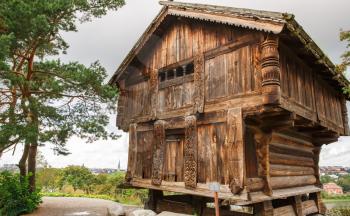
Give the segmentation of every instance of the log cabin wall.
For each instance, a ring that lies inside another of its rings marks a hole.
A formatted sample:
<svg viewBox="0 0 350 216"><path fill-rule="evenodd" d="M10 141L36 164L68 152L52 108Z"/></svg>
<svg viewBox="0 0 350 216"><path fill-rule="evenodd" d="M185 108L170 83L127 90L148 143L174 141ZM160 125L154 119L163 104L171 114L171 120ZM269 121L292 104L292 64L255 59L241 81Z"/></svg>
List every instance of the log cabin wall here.
<svg viewBox="0 0 350 216"><path fill-rule="evenodd" d="M317 72L313 70L300 59L296 55L292 50L287 48L283 43L280 43L280 55L281 77L281 81L282 101L282 107L294 112L299 115L310 120L316 121L320 121L321 125L336 131L340 134L344 134L344 125L342 103L344 96L334 90L330 84L325 82Z"/></svg>

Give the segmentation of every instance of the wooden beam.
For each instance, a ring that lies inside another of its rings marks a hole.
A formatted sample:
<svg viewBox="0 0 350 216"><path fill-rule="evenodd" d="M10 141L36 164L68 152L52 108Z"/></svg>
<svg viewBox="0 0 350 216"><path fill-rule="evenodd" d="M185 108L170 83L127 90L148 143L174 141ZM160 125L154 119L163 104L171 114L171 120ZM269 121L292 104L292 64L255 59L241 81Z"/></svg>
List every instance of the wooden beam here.
<svg viewBox="0 0 350 216"><path fill-rule="evenodd" d="M129 146L128 159L127 172L125 178L126 182L130 182L134 175L136 168L137 150L137 124L133 123L135 124L130 124L129 131Z"/></svg>
<svg viewBox="0 0 350 216"><path fill-rule="evenodd" d="M301 195L297 195L293 197L292 198L292 203L294 210L296 214L296 216L304 216L305 214L303 212L303 208Z"/></svg>
<svg viewBox="0 0 350 216"><path fill-rule="evenodd" d="M197 128L196 117L194 116L189 116L185 118L185 127L186 125L185 132L184 154L184 171L185 187L188 188L196 188L197 184L197 132Z"/></svg>
<svg viewBox="0 0 350 216"><path fill-rule="evenodd" d="M154 135L153 154L152 175L152 184L155 185L160 185L162 181L163 167L164 162L165 146L165 128L166 122L162 120L159 120L155 122L154 127Z"/></svg>
<svg viewBox="0 0 350 216"><path fill-rule="evenodd" d="M244 188L245 169L244 164L244 139L243 141L244 133L244 126L242 118L242 112L241 108L234 108L228 110L227 117L227 141L226 146L233 146L233 154L229 156L233 163L229 163L234 167L229 167L235 175L230 181L230 188L233 194L238 194L242 192Z"/></svg>

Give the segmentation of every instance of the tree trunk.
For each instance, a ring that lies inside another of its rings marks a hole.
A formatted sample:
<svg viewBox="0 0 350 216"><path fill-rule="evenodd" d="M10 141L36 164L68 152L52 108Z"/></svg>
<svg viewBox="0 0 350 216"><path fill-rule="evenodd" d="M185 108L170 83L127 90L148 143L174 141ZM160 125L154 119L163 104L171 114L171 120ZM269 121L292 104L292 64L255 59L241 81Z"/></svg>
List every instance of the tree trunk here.
<svg viewBox="0 0 350 216"><path fill-rule="evenodd" d="M29 150L28 161L28 173L32 173L31 174L29 177L29 182L30 190L31 192L35 191L36 187L35 181L36 167L36 161L37 147L38 147L37 143L32 143L30 146Z"/></svg>
<svg viewBox="0 0 350 216"><path fill-rule="evenodd" d="M27 175L26 164L28 158L29 150L29 144L25 144L22 156L20 160L18 166L20 171L20 175L22 179L23 178Z"/></svg>

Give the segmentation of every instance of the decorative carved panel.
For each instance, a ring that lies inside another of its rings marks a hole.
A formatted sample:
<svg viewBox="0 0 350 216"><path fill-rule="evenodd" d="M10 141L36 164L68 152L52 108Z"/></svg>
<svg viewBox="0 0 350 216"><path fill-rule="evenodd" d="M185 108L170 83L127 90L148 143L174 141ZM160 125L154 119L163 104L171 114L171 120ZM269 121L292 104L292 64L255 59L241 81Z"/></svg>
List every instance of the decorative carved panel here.
<svg viewBox="0 0 350 216"><path fill-rule="evenodd" d="M196 188L197 182L197 130L196 117L194 116L189 116L185 118L185 126L186 124L185 133L184 154L184 172L185 186L188 188Z"/></svg>

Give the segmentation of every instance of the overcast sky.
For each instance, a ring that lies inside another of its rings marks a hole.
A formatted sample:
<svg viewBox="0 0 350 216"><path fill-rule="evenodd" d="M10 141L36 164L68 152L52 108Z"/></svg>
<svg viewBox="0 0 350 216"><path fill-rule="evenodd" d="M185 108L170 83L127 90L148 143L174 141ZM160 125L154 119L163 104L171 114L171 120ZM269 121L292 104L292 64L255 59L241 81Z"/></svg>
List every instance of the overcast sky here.
<svg viewBox="0 0 350 216"><path fill-rule="evenodd" d="M68 54L60 57L63 61L78 61L87 65L97 60L101 62L111 76L121 62L161 8L157 0L126 0L126 5L118 11L109 13L102 18L78 26L78 32L62 34L70 46ZM345 49L345 44L339 42L339 29L350 29L349 0L320 0L316 1L304 0L198 0L182 0L186 2L214 4L218 5L275 11L293 13L298 21L320 47L331 59L335 63L339 63L341 54ZM41 147L41 150L50 164L55 167L63 167L69 165L84 165L88 167L116 168L120 159L122 167L126 168L128 138L127 134L120 132L122 136L118 141L99 141L95 143L88 144L77 138L72 138L67 145L72 154L68 156L54 156L50 146ZM321 165L337 165L350 166L350 138L341 137L338 143L324 147L321 154ZM18 163L20 148L14 156L8 152L0 160L0 165L7 163ZM115 122L115 117L112 117L109 129L116 131Z"/></svg>

